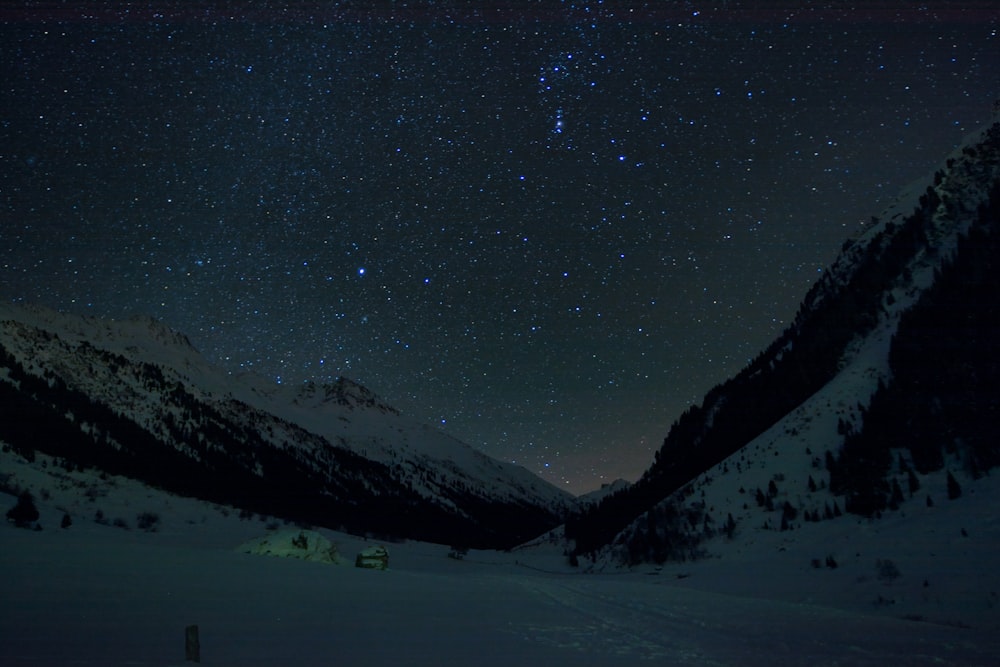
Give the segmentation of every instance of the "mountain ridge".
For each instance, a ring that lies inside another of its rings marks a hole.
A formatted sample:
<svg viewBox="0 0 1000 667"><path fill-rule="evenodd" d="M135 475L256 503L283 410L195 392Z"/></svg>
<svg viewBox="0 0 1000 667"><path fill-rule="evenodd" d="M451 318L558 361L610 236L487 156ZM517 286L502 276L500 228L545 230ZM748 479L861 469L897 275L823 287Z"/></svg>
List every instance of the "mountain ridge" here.
<svg viewBox="0 0 1000 667"><path fill-rule="evenodd" d="M277 386L250 376L233 377L208 363L183 335L149 317L134 317L119 321L67 315L39 307L0 306L2 366L0 388L7 400L0 439L26 450L37 449L89 465L98 463L120 472L153 478L159 485L214 500L250 504L255 511L277 513L323 525L411 537L508 547L553 527L575 502L570 495L515 465L497 461L432 428L405 417L362 385L346 379L327 385ZM70 439L77 449L56 441L35 442L37 430L49 431L49 440ZM209 471L225 481L213 489ZM172 470L177 479L154 469ZM25 414L34 415L34 423L26 423Z"/></svg>
<svg viewBox="0 0 1000 667"><path fill-rule="evenodd" d="M853 397L828 424L833 438L842 441L851 424L860 424L871 398L890 377L889 347L901 319L936 282L943 267L949 263L972 228L996 223L981 223L982 211L990 208L1000 175L1000 124L995 123L969 136L921 188L911 186L863 234L846 242L839 257L807 293L791 325L740 373L709 391L701 404L690 407L673 425L650 466L636 484L578 512L566 523L567 536L574 541L576 554L594 553L613 543L629 552L620 559L637 560L688 557L697 554L699 540L693 537L689 545L677 531L693 480L722 467L810 400L846 371L859 376ZM735 517L711 515L707 506L692 513L732 534ZM676 538L672 547L662 543L669 533ZM641 547L625 548L636 542L648 542Z"/></svg>

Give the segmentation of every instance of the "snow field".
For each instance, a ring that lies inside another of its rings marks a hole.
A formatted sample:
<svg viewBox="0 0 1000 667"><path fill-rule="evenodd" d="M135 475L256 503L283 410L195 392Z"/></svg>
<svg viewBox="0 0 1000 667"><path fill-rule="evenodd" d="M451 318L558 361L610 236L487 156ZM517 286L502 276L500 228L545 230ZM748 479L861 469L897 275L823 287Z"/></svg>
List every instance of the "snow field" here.
<svg viewBox="0 0 1000 667"><path fill-rule="evenodd" d="M58 528L66 499L55 486L48 501L39 500L41 532L0 525L0 568L6 579L0 611L0 664L11 667L43 665L184 665L184 627L196 623L200 629L202 664L213 666L298 665L610 665L887 665L990 665L1000 646L991 629L904 620L872 605L832 599L851 573L846 566L835 571L813 570L803 558L816 545L803 529L783 552L762 540L741 557L718 558L641 573L586 575L567 567L560 543L547 541L508 553L473 551L463 560L448 558L448 546L419 543L388 544L390 569L384 572L239 553L236 548L248 539L269 535L273 520L240 520L237 513L111 478L105 495L92 502L106 504L109 517L136 508L159 513L157 533L97 524L79 510L70 528ZM375 541L320 530L348 558ZM899 556L900 582L910 577L914 563ZM0 494L0 508L13 506L15 497ZM3 469L28 476L5 459ZM879 527L880 534L892 534L891 522Z"/></svg>

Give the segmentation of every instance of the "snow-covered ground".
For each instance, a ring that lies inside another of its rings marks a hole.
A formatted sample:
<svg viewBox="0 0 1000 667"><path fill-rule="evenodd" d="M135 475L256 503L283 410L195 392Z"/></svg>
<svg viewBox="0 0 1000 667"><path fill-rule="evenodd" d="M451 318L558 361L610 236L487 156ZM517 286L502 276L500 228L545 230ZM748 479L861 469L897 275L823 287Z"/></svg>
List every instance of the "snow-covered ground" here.
<svg viewBox="0 0 1000 667"><path fill-rule="evenodd" d="M7 452L0 461L9 481L34 489L44 530L31 531L0 524L0 567L4 580L0 617L0 665L184 665L184 628L199 625L202 665L639 665L992 665L1000 653L995 594L984 588L952 622L907 613L906 598L929 577L928 596L947 596L948 576L919 569L924 545L903 544L884 554L886 541L906 539L889 517L874 528L856 526L856 517L810 525L789 533L763 531L754 545L700 562L624 573L582 574L566 566L560 543L545 543L507 553L471 552L462 561L448 557L449 547L417 543L389 544L389 571L379 571L239 553L242 543L272 533L277 521L241 518L227 509L160 493L127 480L90 478L88 474L27 465ZM989 568L995 541L979 530L995 524L995 516L983 508L976 519L964 514L968 537L961 537L956 523L942 539L964 553L966 563ZM372 540L320 530L349 561ZM829 539L842 565L835 570L811 567L807 556L826 557L814 540ZM943 531L972 493L924 516ZM891 582L878 579L874 558L894 558L902 575ZM159 518L156 533L138 530L135 516L154 512ZM0 510L14 506L14 496L0 494ZM859 556L840 550L851 535ZM74 520L69 528L58 527L65 512ZM92 521L99 508L107 524ZM962 605L963 601L948 598L941 604Z"/></svg>

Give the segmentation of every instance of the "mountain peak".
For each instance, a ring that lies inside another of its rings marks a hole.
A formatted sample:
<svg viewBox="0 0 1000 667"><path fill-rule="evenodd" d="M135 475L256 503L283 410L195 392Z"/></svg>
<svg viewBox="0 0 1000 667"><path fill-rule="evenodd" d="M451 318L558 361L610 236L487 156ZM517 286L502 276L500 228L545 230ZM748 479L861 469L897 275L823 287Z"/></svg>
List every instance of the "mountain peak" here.
<svg viewBox="0 0 1000 667"><path fill-rule="evenodd" d="M124 329L133 331L144 340L153 340L165 346L183 348L192 351L197 351L195 347L188 336L173 329L161 320L149 315L135 314L121 321Z"/></svg>
<svg viewBox="0 0 1000 667"><path fill-rule="evenodd" d="M311 381L306 381L296 388L292 403L298 406L321 410L326 407L335 405L352 409L358 407L374 408L384 413L393 414L400 414L397 409L387 404L368 388L351 379L342 376L330 383L318 383Z"/></svg>
<svg viewBox="0 0 1000 667"><path fill-rule="evenodd" d="M341 376L337 378L333 384L324 386L327 401L334 400L341 404L352 405L364 405L368 407L375 407L384 412L398 414L398 410L384 402L372 390L349 378Z"/></svg>
<svg viewBox="0 0 1000 667"><path fill-rule="evenodd" d="M0 312L0 406L18 419L0 420L0 439L29 459L38 451L140 480L172 491L289 519L366 532L482 546L512 546L555 526L573 503L572 496L518 466L493 459L435 428L405 417L360 383L344 377L326 384L278 385L253 375L233 376L205 361L183 336L152 317L138 316L116 321L65 314L42 308L6 304Z"/></svg>

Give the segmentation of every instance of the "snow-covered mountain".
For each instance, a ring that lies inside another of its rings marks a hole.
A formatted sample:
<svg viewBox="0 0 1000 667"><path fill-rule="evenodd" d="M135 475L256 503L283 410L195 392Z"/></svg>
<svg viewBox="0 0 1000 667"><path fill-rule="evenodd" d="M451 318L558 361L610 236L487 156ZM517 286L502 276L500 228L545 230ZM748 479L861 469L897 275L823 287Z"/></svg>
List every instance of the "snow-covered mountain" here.
<svg viewBox="0 0 1000 667"><path fill-rule="evenodd" d="M238 545L280 538L278 521L249 521L230 506L353 529L354 535L323 529L316 532L349 556L372 545L362 530L415 534L437 517L451 538L464 527L482 545L517 539L491 530L502 513L514 522L565 507L565 495L467 451L442 434L408 422L371 392L346 380L331 386L280 387L251 376L234 379L206 363L183 337L147 318L116 322L68 317L39 309L3 308L0 320L0 505L14 513L25 491L35 496L40 515L35 531L0 524L0 568L7 576L0 613L0 664L179 664L185 628L199 624L206 664L329 664L332 656L344 664L602 665L993 665L1000 647L1000 573L995 566L1000 527L1000 477L992 473L998 424L1000 253L1000 127L969 140L936 175L845 247L844 254L810 293L792 327L741 374L712 392L675 425L650 471L634 485L615 483L579 503L575 519L507 553L474 550L457 559L447 546L412 541L389 545L390 569L384 572L249 555ZM457 475L490 490L468 502ZM126 472L188 497L151 488L114 472ZM579 550L566 559L566 530ZM74 457L101 468L78 470Z"/></svg>
<svg viewBox="0 0 1000 667"><path fill-rule="evenodd" d="M803 528L817 544L845 543L853 532L840 525L827 531L810 528L848 514L868 522L889 512L913 516L913 521L893 524L897 540L910 531L916 543L947 545L941 536L929 536L940 524L916 518L928 509L976 489L976 479L1000 463L1000 347L1000 266L1000 122L969 136L931 177L911 186L858 237L845 242L841 255L807 294L794 321L780 337L735 377L715 388L675 422L650 467L638 482L578 511L565 526L579 557L586 555L600 566L685 560L704 555L753 551L751 546ZM1000 500L984 492L970 513L1000 510ZM982 530L996 538L992 523Z"/></svg>
<svg viewBox="0 0 1000 667"><path fill-rule="evenodd" d="M162 488L273 515L363 532L496 547L513 545L553 527L575 503L573 497L518 466L493 459L442 432L404 416L366 388L344 378L330 385L279 386L252 375L235 377L207 362L186 337L148 316L114 320L68 315L39 307L5 304L0 307L0 439L24 453L37 449L66 460L68 465L86 465L144 480Z"/></svg>

